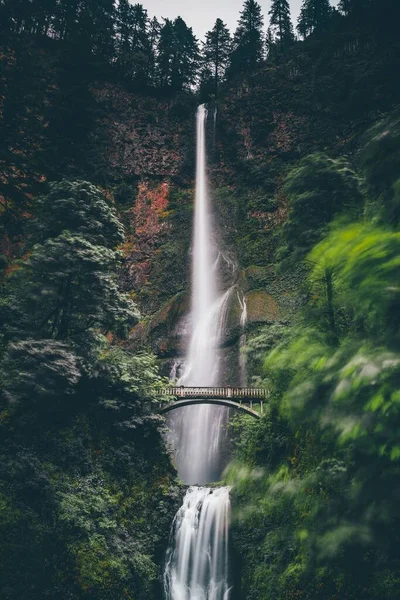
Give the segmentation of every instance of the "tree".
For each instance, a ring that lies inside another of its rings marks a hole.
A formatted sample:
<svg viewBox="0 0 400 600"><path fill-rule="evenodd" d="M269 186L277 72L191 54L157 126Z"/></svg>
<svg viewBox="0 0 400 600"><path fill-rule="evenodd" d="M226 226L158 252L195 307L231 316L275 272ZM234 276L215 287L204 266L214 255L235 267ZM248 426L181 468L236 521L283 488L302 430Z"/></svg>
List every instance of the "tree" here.
<svg viewBox="0 0 400 600"><path fill-rule="evenodd" d="M158 47L158 70L160 85L165 88L170 88L176 91L187 89L195 83L199 58L199 52L198 43L193 33L192 28L189 28L180 16L174 21L165 18L164 23L161 29Z"/></svg>
<svg viewBox="0 0 400 600"><path fill-rule="evenodd" d="M306 157L300 161L299 165L290 171L286 178L283 190L289 201L290 209L287 221L284 226L283 233L287 245L278 251L278 257L296 261L301 258L320 240L334 216L345 208L348 215L357 210L357 206L362 204L362 199L359 179L346 160L342 159L332 159L322 153L316 153Z"/></svg>
<svg viewBox="0 0 400 600"><path fill-rule="evenodd" d="M132 4L127 0L119 0L116 12L115 28L116 42L117 59L119 62L130 53L131 47L132 19Z"/></svg>
<svg viewBox="0 0 400 600"><path fill-rule="evenodd" d="M49 193L37 200L37 215L31 229L37 241L43 244L47 239L57 237L66 230L85 237L91 244L113 248L121 244L124 239L123 228L114 211L106 201L101 191L92 184L84 181L71 181L66 180L50 184Z"/></svg>
<svg viewBox="0 0 400 600"><path fill-rule="evenodd" d="M332 9L329 0L303 0L297 26L298 31L304 38L311 34L313 31L326 29L327 26L332 13Z"/></svg>
<svg viewBox="0 0 400 600"><path fill-rule="evenodd" d="M237 29L234 35L230 70L231 74L242 71L254 68L260 63L263 57L263 37L262 33L263 21L261 10L261 6L254 0L246 0L239 20Z"/></svg>
<svg viewBox="0 0 400 600"><path fill-rule="evenodd" d="M399 289L396 283L400 262L400 234L380 228L367 226L356 223L345 227L333 226L329 235L313 249L309 255L310 262L313 266L310 276L311 281L323 280L328 304L329 315L333 314L333 287L340 289L340 304L355 314L364 332L366 331L375 338L397 339L399 335L400 317L399 307L400 301ZM328 272L330 284L327 277Z"/></svg>
<svg viewBox="0 0 400 600"><path fill-rule="evenodd" d="M206 33L206 38L203 44L202 57L203 71L211 75L213 81L215 98L217 98L219 85L223 79L228 65L231 49L231 37L228 29L221 19L217 19L212 30Z"/></svg>
<svg viewBox="0 0 400 600"><path fill-rule="evenodd" d="M144 8L142 4L131 5L128 0L120 0L117 12L116 26L117 46L117 62L121 75L141 84L145 84L149 82L150 74L149 68L153 62L153 51L149 33L150 23L147 12Z"/></svg>
<svg viewBox="0 0 400 600"><path fill-rule="evenodd" d="M268 27L267 33L266 36L266 55L268 59L269 59L273 58L275 54L276 44L275 38L271 27Z"/></svg>
<svg viewBox="0 0 400 600"><path fill-rule="evenodd" d="M48 410L48 402L71 395L76 392L76 387L82 375L78 359L68 346L63 343L53 340L35 340L30 339L14 343L9 345L6 356L1 366L2 377L6 391L6 396L9 402L14 403L23 402L26 408L27 403L34 405L40 402L47 401L45 410Z"/></svg>
<svg viewBox="0 0 400 600"><path fill-rule="evenodd" d="M158 43L157 52L158 82L161 87L165 88L171 86L171 81L172 67L174 56L175 42L173 22L169 19L164 19L164 23L161 27Z"/></svg>
<svg viewBox="0 0 400 600"><path fill-rule="evenodd" d="M288 0L273 0L271 6L269 13L270 17L270 26L282 50L283 49L292 43L294 39L293 26L291 21L289 4Z"/></svg>
<svg viewBox="0 0 400 600"><path fill-rule="evenodd" d="M133 324L137 315L135 307L128 297L119 292L117 276L122 255L106 246L120 242L123 238L114 213L109 208L98 190L83 181L76 184L65 183L53 186L49 198L42 200L38 220L44 217L44 224L37 223L36 228L40 239L53 234L40 244L35 245L27 258L9 279L3 308L8 326L7 334L10 339L30 337L52 339L63 341L72 339L79 344L93 329L100 329L106 333L112 329L123 335L126 328ZM65 216L65 225L71 229L61 231ZM68 208L72 215L67 218ZM50 214L45 217L46 209Z"/></svg>
<svg viewBox="0 0 400 600"><path fill-rule="evenodd" d="M114 0L60 0L57 6L55 21L55 31L61 39L79 45L80 50L93 55L105 62L111 62L114 57L114 36L115 4Z"/></svg>
<svg viewBox="0 0 400 600"><path fill-rule="evenodd" d="M174 28L175 48L172 67L171 80L172 88L176 90L187 89L196 82L197 73L197 69L199 62L199 49L197 40L194 35L192 28L189 28L180 16L174 22Z"/></svg>
<svg viewBox="0 0 400 600"><path fill-rule="evenodd" d="M149 25L149 38L151 53L150 58L149 73L149 77L152 84L155 85L157 76L157 49L160 36L161 26L157 18L154 16Z"/></svg>
<svg viewBox="0 0 400 600"><path fill-rule="evenodd" d="M340 0L338 7L340 11L346 15L359 16L369 8L371 4L371 0Z"/></svg>

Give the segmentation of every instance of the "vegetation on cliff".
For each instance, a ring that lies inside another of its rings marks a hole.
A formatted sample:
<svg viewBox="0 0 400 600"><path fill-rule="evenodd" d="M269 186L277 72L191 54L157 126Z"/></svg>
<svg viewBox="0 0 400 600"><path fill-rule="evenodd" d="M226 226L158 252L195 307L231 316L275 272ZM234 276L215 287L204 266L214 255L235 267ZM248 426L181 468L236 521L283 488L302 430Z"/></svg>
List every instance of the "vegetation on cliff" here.
<svg viewBox="0 0 400 600"><path fill-rule="evenodd" d="M399 175L398 146L379 134L384 125L389 140L397 138L398 117L394 115L367 133L360 155L360 169L357 176L345 166L344 172L354 184L349 197L357 210L348 210L341 177L321 179L330 188L325 201L338 192L343 203L336 203L338 214L329 226L323 219L324 231L315 226L305 238L312 248L302 259L309 275L303 285L304 303L292 324L262 331L249 345L250 366L270 392L269 411L259 422L238 418L233 426L236 460L227 471L227 481L233 485L234 518L233 529L234 546L242 559L241 593L246 599L295 598L329 600L333 598L391 600L399 597L400 556L398 551L399 519L398 511L400 450L398 445L400 364L400 299L398 282L400 270L400 236L398 229L396 181ZM288 222L295 231L308 221L315 223L315 204L303 200L308 188L310 157L288 174L286 182L292 199ZM374 182L374 171L380 171L379 187ZM365 193L364 201L358 191L360 184ZM297 213L297 203L302 204L302 211Z"/></svg>
<svg viewBox="0 0 400 600"><path fill-rule="evenodd" d="M4 323L0 371L2 390L0 402L0 533L1 597L5 599L77 598L106 599L123 597L147 600L160 592L160 566L179 494L174 472L160 435L161 419L154 414L152 404L162 384L153 356L125 351L121 342L139 315L129 297L120 292L117 284L122 254L113 248L123 242L123 230L115 212L99 189L84 181L63 181L51 185L48 194L37 201L35 218L30 222L31 232L24 249L24 257L13 264L3 284L1 314Z"/></svg>
<svg viewBox="0 0 400 600"><path fill-rule="evenodd" d="M183 19L152 21L143 6L123 0L0 1L0 220L1 316L5 324L1 336L0 463L0 597L6 599L149 600L160 596L160 564L178 498L175 474L160 437L161 421L150 411L156 390L162 386L154 356L138 351L145 344L168 359L180 352L177 325L187 308L194 153L193 112L198 101L219 102L215 129L209 131L210 168L219 229L227 249L235 252L238 288L248 298L247 363L255 382L271 390L269 411L258 423L241 418L233 420L235 460L226 477L233 485L233 544L238 557L236 593L247 600L365 600L393 600L399 597L398 490L399 286L400 153L398 3L393 0L341 0L338 12L325 0L304 0L297 29L304 41L296 40L286 0L272 0L267 38L258 2L246 0L233 37L221 18L200 45ZM229 344L240 336L241 299L236 295L228 316ZM137 304L145 314L139 324Z"/></svg>

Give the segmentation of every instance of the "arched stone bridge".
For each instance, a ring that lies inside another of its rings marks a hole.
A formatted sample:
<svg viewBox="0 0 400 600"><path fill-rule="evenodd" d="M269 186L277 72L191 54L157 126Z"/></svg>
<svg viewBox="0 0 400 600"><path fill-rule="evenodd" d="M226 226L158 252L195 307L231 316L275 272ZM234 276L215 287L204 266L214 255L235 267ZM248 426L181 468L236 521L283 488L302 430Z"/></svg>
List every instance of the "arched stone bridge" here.
<svg viewBox="0 0 400 600"><path fill-rule="evenodd" d="M236 387L189 387L181 386L167 388L161 391L160 395L163 399L159 406L159 412L164 414L185 406L201 404L213 404L235 409L257 418L263 413L263 406L268 395L268 391L260 388ZM257 412L253 407L254 403L260 406L260 412ZM170 403L165 401L170 398Z"/></svg>

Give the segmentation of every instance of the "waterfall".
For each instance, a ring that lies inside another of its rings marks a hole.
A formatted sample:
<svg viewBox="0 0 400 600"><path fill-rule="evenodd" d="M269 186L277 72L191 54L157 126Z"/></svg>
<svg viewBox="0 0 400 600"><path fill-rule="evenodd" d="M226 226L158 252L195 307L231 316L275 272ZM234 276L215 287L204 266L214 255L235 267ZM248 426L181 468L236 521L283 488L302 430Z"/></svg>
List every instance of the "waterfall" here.
<svg viewBox="0 0 400 600"><path fill-rule="evenodd" d="M168 597L175 600L228 600L229 595L228 578L228 535L230 502L228 488L218 488L214 490L203 487L192 487L188 491L181 508L176 515L172 530L173 542L167 557L167 562L164 577L164 585Z"/></svg>
<svg viewBox="0 0 400 600"><path fill-rule="evenodd" d="M242 300L238 292L238 298L240 306L242 311L240 320L240 324L242 329L242 333L240 337L240 341L239 362L240 384L243 387L247 387L248 382L247 379L247 357L244 351L245 346L246 348L247 342L246 327L248 318L247 313L247 301L244 295Z"/></svg>
<svg viewBox="0 0 400 600"><path fill-rule="evenodd" d="M164 578L166 600L229 600L228 563L229 488L198 487L219 479L221 475L221 451L228 411L223 407L205 404L186 407L173 412L169 418L170 442L174 449L178 471L183 481L192 487L188 490L182 506L174 519ZM197 141L196 186L192 259L192 297L190 321L191 329L189 344L180 384L190 386L215 386L220 384L221 347L229 298L232 290L220 291L217 280L218 264L220 254L214 236L208 189L206 157L206 131L207 111L203 104L197 112Z"/></svg>
<svg viewBox="0 0 400 600"><path fill-rule="evenodd" d="M203 104L197 111L197 143L196 188L192 261L192 283L191 332L188 350L182 376L177 384L191 386L214 386L220 384L220 350L229 298L231 290L223 292L218 291L217 268L219 254L213 231L207 180L206 149L205 133L207 116L207 112ZM227 415L226 408L210 405L200 405L182 408L169 416L170 433L169 440L174 449L178 471L183 481L188 484L205 484L218 479L221 475L220 452Z"/></svg>

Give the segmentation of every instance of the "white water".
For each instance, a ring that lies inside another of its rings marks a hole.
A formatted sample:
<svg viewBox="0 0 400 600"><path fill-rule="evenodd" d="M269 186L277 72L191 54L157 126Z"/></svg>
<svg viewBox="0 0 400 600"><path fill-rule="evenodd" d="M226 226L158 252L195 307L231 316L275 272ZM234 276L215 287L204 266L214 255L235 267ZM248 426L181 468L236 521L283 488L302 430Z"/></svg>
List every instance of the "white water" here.
<svg viewBox="0 0 400 600"><path fill-rule="evenodd" d="M242 329L242 333L240 337L239 365L240 381L240 385L243 387L247 387L248 382L247 379L247 357L245 353L244 354L244 349L247 344L246 326L248 318L247 309L247 302L245 296L243 296L242 300L238 292L238 298L240 306L242 311L240 320L240 324Z"/></svg>
<svg viewBox="0 0 400 600"><path fill-rule="evenodd" d="M174 521L164 578L166 600L229 600L228 564L229 488L190 487ZM219 292L217 278L219 253L215 243L210 210L207 177L205 131L207 112L204 106L200 106L197 115L197 146L196 189L193 242L191 332L183 374L178 384L192 386L215 386L220 384L221 346L229 298L231 291ZM172 413L169 419L170 439L174 448L178 471L183 481L190 485L203 485L219 479L221 475L221 453L228 410L214 405L198 405L183 408Z"/></svg>
<svg viewBox="0 0 400 600"><path fill-rule="evenodd" d="M228 488L219 488L214 490L204 487L192 487L188 491L181 508L176 515L172 529L174 542L168 554L164 578L164 583L168 598L175 600L228 600L229 595L228 578L228 543L230 502Z"/></svg>
<svg viewBox="0 0 400 600"><path fill-rule="evenodd" d="M231 291L222 292L218 291L217 267L220 254L216 245L212 224L207 176L205 128L207 117L207 112L204 106L200 106L197 115L197 144L196 189L192 260L192 284L191 331L189 345L182 377L177 384L191 386L217 386L220 382L220 369L221 363L220 350L229 298ZM169 418L170 433L170 441L174 449L178 471L183 481L188 485L198 484L202 485L219 479L221 475L221 460L220 453L227 416L227 409L213 405L198 405L184 408L171 414Z"/></svg>

